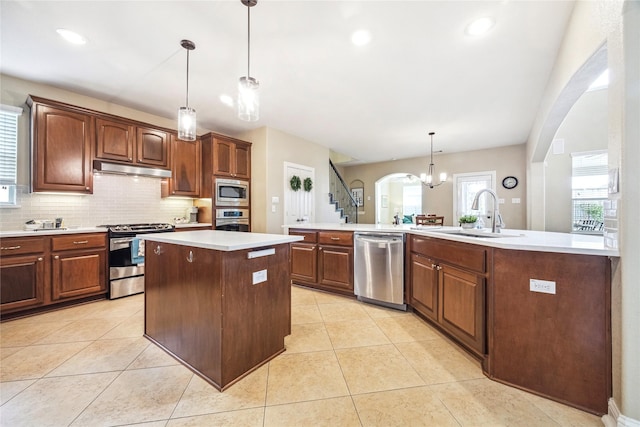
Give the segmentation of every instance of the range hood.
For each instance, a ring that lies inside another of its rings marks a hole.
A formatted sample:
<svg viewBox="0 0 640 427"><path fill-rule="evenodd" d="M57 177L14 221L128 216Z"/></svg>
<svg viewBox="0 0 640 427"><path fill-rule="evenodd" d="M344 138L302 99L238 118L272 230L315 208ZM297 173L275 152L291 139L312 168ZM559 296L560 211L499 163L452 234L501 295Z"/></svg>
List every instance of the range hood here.
<svg viewBox="0 0 640 427"><path fill-rule="evenodd" d="M115 163L111 163L101 160L93 160L93 170L96 172L115 174L152 177L157 178L169 178L173 175L170 170L156 168L127 165Z"/></svg>

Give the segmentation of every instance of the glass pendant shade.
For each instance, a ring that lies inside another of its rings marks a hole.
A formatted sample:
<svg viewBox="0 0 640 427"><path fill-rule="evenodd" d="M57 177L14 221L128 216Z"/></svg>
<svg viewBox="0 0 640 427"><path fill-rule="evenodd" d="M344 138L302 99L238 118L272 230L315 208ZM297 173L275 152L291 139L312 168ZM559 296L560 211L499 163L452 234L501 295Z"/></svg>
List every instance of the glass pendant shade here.
<svg viewBox="0 0 640 427"><path fill-rule="evenodd" d="M237 104L238 108L238 116L240 120L251 122L259 120L259 83L255 78L249 77L240 77L238 85L238 100Z"/></svg>
<svg viewBox="0 0 640 427"><path fill-rule="evenodd" d="M182 140L189 141L196 141L196 113L195 109L188 107L180 107L178 111L178 138Z"/></svg>

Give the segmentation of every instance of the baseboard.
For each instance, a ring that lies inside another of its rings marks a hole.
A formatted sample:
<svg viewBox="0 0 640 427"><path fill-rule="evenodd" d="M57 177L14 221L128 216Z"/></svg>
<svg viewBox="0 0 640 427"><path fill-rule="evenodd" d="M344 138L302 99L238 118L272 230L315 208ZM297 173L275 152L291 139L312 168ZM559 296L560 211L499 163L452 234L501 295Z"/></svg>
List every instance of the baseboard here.
<svg viewBox="0 0 640 427"><path fill-rule="evenodd" d="M614 399L610 397L608 404L608 414L605 414L602 418L603 424L607 427L640 427L640 421L627 417L621 414Z"/></svg>

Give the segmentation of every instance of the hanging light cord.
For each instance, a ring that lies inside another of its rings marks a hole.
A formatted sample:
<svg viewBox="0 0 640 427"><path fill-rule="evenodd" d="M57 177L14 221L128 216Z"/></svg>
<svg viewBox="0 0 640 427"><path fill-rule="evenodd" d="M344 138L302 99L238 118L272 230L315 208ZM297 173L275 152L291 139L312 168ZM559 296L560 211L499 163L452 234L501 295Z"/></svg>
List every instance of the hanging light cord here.
<svg viewBox="0 0 640 427"><path fill-rule="evenodd" d="M248 58L247 63L248 63L247 74L247 80L250 76L250 39L251 41L250 32L250 12L251 8L250 4L247 4L248 18L248 27L247 25L248 33L248 45L247 54Z"/></svg>
<svg viewBox="0 0 640 427"><path fill-rule="evenodd" d="M189 108L189 55L190 51L189 49L185 49L187 50L187 56L186 83L186 107Z"/></svg>

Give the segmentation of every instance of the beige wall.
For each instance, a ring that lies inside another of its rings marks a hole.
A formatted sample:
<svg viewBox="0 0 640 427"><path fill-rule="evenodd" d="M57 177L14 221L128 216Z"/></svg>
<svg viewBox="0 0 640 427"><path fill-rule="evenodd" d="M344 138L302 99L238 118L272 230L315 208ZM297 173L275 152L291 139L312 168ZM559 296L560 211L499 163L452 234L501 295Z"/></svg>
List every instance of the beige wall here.
<svg viewBox="0 0 640 427"><path fill-rule="evenodd" d="M451 178L452 174L496 170L498 196L505 199L505 204L501 205L500 210L508 228L517 229L524 229L526 225L525 169L525 145L521 144L493 149L434 155L434 161L437 173L446 172L449 177L447 182L436 188L423 190L423 209L425 213L434 213L445 216L445 225L454 225L453 212L453 186ZM344 180L348 183L356 179L364 181L364 194L365 204L363 208L365 215L359 215L359 223L375 223L375 182L384 176L394 173L409 173L417 176L426 171L429 161L428 157L416 158L344 167ZM520 183L515 189L507 190L501 186L502 179L508 175L516 176ZM511 198L521 198L521 204L512 204Z"/></svg>
<svg viewBox="0 0 640 427"><path fill-rule="evenodd" d="M284 163L288 162L315 168L314 188L315 194L315 222L337 222L336 216L332 215L328 201L329 185L329 149L320 145L272 128L263 128L244 134L241 138L252 142L255 150L252 150L252 231L279 234L283 233L284 215L284 192L285 188L284 171ZM272 205L271 201L274 196L279 198L280 202L275 205L277 211L272 213Z"/></svg>
<svg viewBox="0 0 640 427"><path fill-rule="evenodd" d="M564 153L554 154L551 149L547 155L545 165L545 231L551 231L568 233L572 231L572 191L571 187L572 167L572 160L571 153L598 150L606 150L608 145L607 130L607 104L608 93L607 89L585 92L572 108L556 134L555 139L564 140Z"/></svg>

